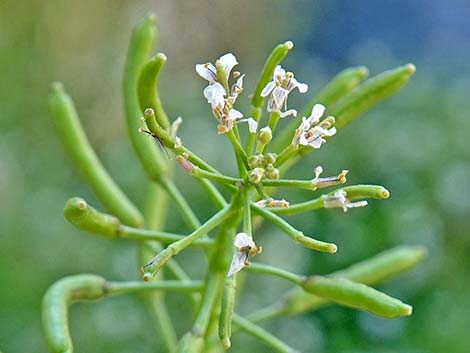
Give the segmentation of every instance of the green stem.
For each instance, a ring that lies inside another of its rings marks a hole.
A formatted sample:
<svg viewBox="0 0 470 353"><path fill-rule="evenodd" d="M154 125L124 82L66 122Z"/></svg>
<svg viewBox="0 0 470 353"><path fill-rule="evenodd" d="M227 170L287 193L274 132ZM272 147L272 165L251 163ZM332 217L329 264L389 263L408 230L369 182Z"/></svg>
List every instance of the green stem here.
<svg viewBox="0 0 470 353"><path fill-rule="evenodd" d="M127 197L118 186L104 168L92 148L86 136L71 98L65 92L61 84L55 83L53 86L49 101L49 108L51 116L57 132L68 155L72 160L75 166L84 179L91 188L96 196L108 211L115 215L124 223L134 226L141 226L143 222L143 218L140 212Z"/></svg>
<svg viewBox="0 0 470 353"><path fill-rule="evenodd" d="M261 182L263 186L272 187L290 187L309 190L315 190L316 188L312 180L305 180L287 179L283 179L273 180L265 179Z"/></svg>
<svg viewBox="0 0 470 353"><path fill-rule="evenodd" d="M209 180L201 179L197 179L197 182L200 184L216 207L220 209L226 206L227 202L223 196L218 190Z"/></svg>
<svg viewBox="0 0 470 353"><path fill-rule="evenodd" d="M295 285L302 286L304 279L303 277L285 270L280 269L272 266L256 263L252 263L251 265L246 267L247 271L265 274L274 276L285 279L295 284Z"/></svg>
<svg viewBox="0 0 470 353"><path fill-rule="evenodd" d="M214 173L204 170L196 166L195 166L193 170L190 172L194 177L201 178L209 179L224 184L228 184L238 186L236 185L240 185L243 183L243 179L228 176Z"/></svg>
<svg viewBox="0 0 470 353"><path fill-rule="evenodd" d="M185 221L192 229L196 229L201 225L199 220L186 200L174 183L171 179L167 178L161 178L160 183L165 190L169 195L177 209L179 210L182 216Z"/></svg>
<svg viewBox="0 0 470 353"><path fill-rule="evenodd" d="M214 168L208 164L201 158L184 146L179 146L175 147L175 143L174 139L170 136L168 132L163 129L158 123L156 119L155 113L152 108L147 108L144 112L144 116L146 124L152 135L156 137L161 141L164 146L170 150L176 155L181 155L186 153L188 156L190 161L201 168L215 173L222 174Z"/></svg>
<svg viewBox="0 0 470 353"><path fill-rule="evenodd" d="M140 281L118 282L106 282L106 293L112 295L129 294L140 293L158 290L165 291L169 291L186 293L203 290L203 281L198 281L160 280L162 281L144 282Z"/></svg>
<svg viewBox="0 0 470 353"><path fill-rule="evenodd" d="M128 239L143 240L155 240L161 242L165 244L170 244L184 239L186 236L171 233L156 231L134 228L125 226L121 226L118 233L117 237ZM191 246L200 247L207 249L213 245L213 240L209 238L205 239L198 239L191 243Z"/></svg>
<svg viewBox="0 0 470 353"><path fill-rule="evenodd" d="M298 353L298 351L292 348L270 333L265 330L259 326L244 318L234 313L233 318L233 324L237 326L240 329L254 337L259 339L262 342L274 352L283 353Z"/></svg>
<svg viewBox="0 0 470 353"><path fill-rule="evenodd" d="M252 236L252 228L251 209L251 199L250 194L251 196L250 188L245 188L242 195L243 197L243 232L251 236Z"/></svg>
<svg viewBox="0 0 470 353"><path fill-rule="evenodd" d="M218 334L223 346L225 350L229 349L231 346L231 328L236 295L236 274L225 279L225 283L222 296L219 320Z"/></svg>
<svg viewBox="0 0 470 353"><path fill-rule="evenodd" d="M345 190L347 199L352 201L360 199L372 198L375 199L384 199L388 198L390 194L388 190L381 186L375 185L354 185L336 189L327 195L334 195L338 190ZM323 208L324 204L324 198L322 195L321 197L301 203L291 205L287 208L268 208L269 211L275 214L279 214L290 215L313 210Z"/></svg>
<svg viewBox="0 0 470 353"><path fill-rule="evenodd" d="M171 244L161 252L151 261L143 267L144 273L143 280L149 280L156 275L157 272L174 256L216 227L230 216L232 209L229 204L217 213L191 234L178 241Z"/></svg>
<svg viewBox="0 0 470 353"><path fill-rule="evenodd" d="M232 145L235 152L236 157L239 164L239 171L241 176L242 176L246 175L246 171L250 169L247 162L247 156L240 143L240 142L235 135L232 129L226 133L227 136Z"/></svg>
<svg viewBox="0 0 470 353"><path fill-rule="evenodd" d="M319 251L323 252L334 253L338 250L336 244L323 242L306 236L300 231L291 226L290 224L278 216L267 209L261 208L252 203L251 208L253 211L272 223L282 230L290 237L295 241L299 243L308 248Z"/></svg>
<svg viewBox="0 0 470 353"><path fill-rule="evenodd" d="M282 150L278 155L275 162L275 167L280 167L287 161L294 157L293 156L299 152L299 148L289 143L289 145Z"/></svg>
<svg viewBox="0 0 470 353"><path fill-rule="evenodd" d="M199 353L204 350L205 342L213 315L217 305L221 297L225 282L228 265L228 251L231 246L231 240L239 220L238 214L230 214L233 216L228 218L219 231L216 237L209 264L209 268L205 280L205 286L201 306L199 312L191 330L181 340L177 350L178 353ZM238 196L232 198L231 205L235 210L239 210L239 205Z"/></svg>

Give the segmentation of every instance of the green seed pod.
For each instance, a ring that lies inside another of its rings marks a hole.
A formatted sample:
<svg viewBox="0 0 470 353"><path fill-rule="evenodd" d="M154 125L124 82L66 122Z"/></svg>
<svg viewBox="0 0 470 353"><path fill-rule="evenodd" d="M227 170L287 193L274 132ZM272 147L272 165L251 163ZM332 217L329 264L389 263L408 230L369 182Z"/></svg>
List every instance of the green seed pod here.
<svg viewBox="0 0 470 353"><path fill-rule="evenodd" d="M104 236L115 237L121 224L119 220L115 217L98 211L89 205L87 203L84 199L76 197L68 200L64 208L64 216L69 222L79 229Z"/></svg>
<svg viewBox="0 0 470 353"><path fill-rule="evenodd" d="M116 216L125 224L138 227L143 224L143 218L139 211L121 190L104 168L91 146L81 124L76 110L72 100L66 93L60 83L54 83L49 101L49 108L53 123L61 140L63 145L79 172L108 211Z"/></svg>
<svg viewBox="0 0 470 353"><path fill-rule="evenodd" d="M314 294L342 305L368 311L376 315L389 318L393 318L401 316L409 316L412 312L412 307L373 288L360 283L353 282L343 278L312 276L307 279L303 285L303 289L309 293Z"/></svg>
<svg viewBox="0 0 470 353"><path fill-rule="evenodd" d="M47 291L43 299L42 306L42 319L43 329L47 343L52 353L73 353L73 347L68 324L68 306L72 303L79 300L94 300L103 297L106 293L105 280L101 277L89 274L85 274L67 277L60 280L53 284Z"/></svg>
<svg viewBox="0 0 470 353"><path fill-rule="evenodd" d="M341 100L332 109L328 109L327 113L335 117L336 121L335 127L341 129L361 114L368 110L378 103L389 97L395 93L407 83L411 75L415 72L416 68L413 64L408 64L392 70L386 71L370 79L356 89Z"/></svg>
<svg viewBox="0 0 470 353"><path fill-rule="evenodd" d="M167 59L164 53L158 53L153 57L143 66L138 79L138 95L140 107L142 112L148 108L152 108L155 112L158 123L165 129L169 129L170 125L167 115L164 110L158 93L157 84L158 76Z"/></svg>
<svg viewBox="0 0 470 353"><path fill-rule="evenodd" d="M155 180L168 172L168 168L166 158L154 140L150 138L146 138L143 134L139 133L140 123L140 118L142 115L138 97L138 81L139 75L151 52L156 38L155 17L151 15L145 18L133 31L129 46L123 82L125 115L130 139L134 150L144 170L151 179Z"/></svg>
<svg viewBox="0 0 470 353"><path fill-rule="evenodd" d="M423 247L409 247L402 246L381 253L371 258L355 264L343 270L332 273L330 276L346 278L347 279L369 285L376 284L396 275L406 271L417 265L425 256L427 252ZM328 303L326 299L308 293L299 289L293 289L277 304L282 308L282 312L293 315L313 310Z"/></svg>

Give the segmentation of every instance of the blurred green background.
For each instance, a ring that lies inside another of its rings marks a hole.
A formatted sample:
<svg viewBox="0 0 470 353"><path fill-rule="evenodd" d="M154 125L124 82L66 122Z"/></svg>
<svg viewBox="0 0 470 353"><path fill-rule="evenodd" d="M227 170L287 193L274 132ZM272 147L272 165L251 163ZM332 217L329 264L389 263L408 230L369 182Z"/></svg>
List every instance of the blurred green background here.
<svg viewBox="0 0 470 353"><path fill-rule="evenodd" d="M391 190L391 199L343 214L340 210L318 211L292 218L292 222L309 234L337 243L340 250L336 256L314 253L299 248L276 229L268 227L256 237L265 250L257 261L281 264L284 268L306 273L327 273L399 244L425 244L431 254L420 267L378 287L415 306L412 317L387 321L362 312L336 307L297 317L286 318L265 325L268 329L302 352L437 352L470 353L468 331L470 327L470 198L469 105L470 77L470 6L467 0L355 1L212 1L124 1L1 0L0 11L0 350L4 352L46 352L40 326L40 299L49 285L62 276L82 272L97 273L114 280L137 278L135 250L131 243L112 242L79 232L63 220L62 208L67 197L79 195L99 206L62 151L47 115L47 96L51 81L61 80L74 99L89 137L106 167L132 199L141 206L145 195L145 178L132 153L123 121L121 94L121 76L131 27L150 11L156 12L159 31L158 49L166 53L169 60L161 77L161 93L169 115L184 117L182 136L186 144L223 170L233 172L235 164L228 143L215 133L215 125L202 94L204 82L195 74L193 67L231 50L240 61L239 70L247 74L244 104L267 54L273 46L290 38L297 46L283 64L310 85L309 97L345 66L366 65L372 74L413 61L418 69L408 86L392 99L369 112L325 145L320 153L310 156L297 166L296 175L306 178L319 163L329 175L341 169L350 169L349 183L378 183ZM71 328L77 352L159 352L160 341L141 302L132 296L75 305L71 311ZM288 286L283 281L248 276L248 288L236 309L245 314L278 298ZM189 177L178 171L178 183L203 220L214 210L206 206L206 198ZM233 340L233 352L269 352L265 347L242 333ZM172 303L175 320L180 334L188 328L187 307L177 304L185 299L178 297ZM196 277L202 276L199 252L190 252L179 256L184 266ZM187 231L174 211L167 226L170 231ZM298 95L290 101L292 107L309 99Z"/></svg>

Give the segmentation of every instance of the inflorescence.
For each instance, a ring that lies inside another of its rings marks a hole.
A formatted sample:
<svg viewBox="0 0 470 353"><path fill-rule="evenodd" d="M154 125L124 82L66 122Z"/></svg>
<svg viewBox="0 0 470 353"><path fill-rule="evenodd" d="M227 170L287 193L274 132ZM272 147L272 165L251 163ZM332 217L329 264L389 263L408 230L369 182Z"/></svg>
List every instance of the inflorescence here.
<svg viewBox="0 0 470 353"><path fill-rule="evenodd" d="M195 71L208 83L202 92L216 121L216 133L227 137L233 147L238 169L238 176L224 174L189 148L178 135L184 121L180 116L172 122L163 108L158 92L157 79L167 57L160 53L148 59L155 36L154 19L150 16L137 26L132 36L124 78L124 97L129 135L137 156L150 180L148 202L143 216L109 176L94 153L82 129L72 102L60 84L55 84L50 101L51 115L65 148L86 181L109 214L98 211L81 198L69 199L64 210L65 218L79 229L109 238L138 240L144 281L111 282L94 275L71 276L54 284L45 296L43 307L43 320L46 337L52 352L72 352L72 344L68 330L66 304L76 300L101 298L111 294L147 292L146 299L161 328L161 337L168 352L204 352L221 347L227 349L231 346L232 325L256 337L277 352L295 352L292 348L256 324L275 317L311 311L326 303L334 303L391 318L411 314L412 307L374 289L370 285L410 268L422 258L425 252L420 248L404 247L391 250L342 271L326 276L298 275L282 269L249 261L262 251L262 247L255 243L261 222L252 222L255 215L273 224L299 245L316 251L336 253L337 245L306 235L281 216L306 212L322 208L339 208L344 211L368 205L366 199L387 199L390 193L383 187L375 185L359 185L345 186L348 170L343 170L332 176L321 176L324 168L312 165L312 175L305 179L283 179L283 175L302 158L319 149L355 118L404 86L414 71L414 66L410 64L383 73L362 83L369 73L364 67L351 68L341 72L299 112L287 105L289 94L308 93L308 85L297 80L294 74L282 68L281 62L294 45L289 41L278 45L266 60L251 99L250 114L244 114L242 108L235 109L239 96L244 93L244 74L234 70L239 61L232 53L224 54L213 63L196 64ZM237 288L237 278L242 270L280 277L296 286L279 301L244 318L234 312ZM171 170L177 163L196 180L217 208L214 215L202 223L174 183ZM191 329L179 339L175 332L162 295L154 296L155 291L177 291L187 294L197 311ZM176 261L175 256L189 247L200 247L209 261L203 281L191 280ZM191 230L187 235L164 232L165 210L169 202L174 204ZM305 189L306 202L289 203L285 188ZM312 198L311 193L333 188ZM231 197L225 198L218 187L222 187ZM277 129L280 119L285 120L282 130ZM269 117L263 119L264 102ZM164 279L169 274L177 280Z"/></svg>

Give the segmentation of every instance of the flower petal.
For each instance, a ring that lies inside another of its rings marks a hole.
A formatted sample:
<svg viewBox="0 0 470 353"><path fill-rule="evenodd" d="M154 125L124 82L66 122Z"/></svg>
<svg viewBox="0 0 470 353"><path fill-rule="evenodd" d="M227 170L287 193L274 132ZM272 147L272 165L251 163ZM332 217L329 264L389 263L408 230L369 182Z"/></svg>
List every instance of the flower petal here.
<svg viewBox="0 0 470 353"><path fill-rule="evenodd" d="M242 232L235 235L234 245L239 249L246 247L254 248L256 246L252 238L247 234Z"/></svg>
<svg viewBox="0 0 470 353"><path fill-rule="evenodd" d="M245 263L248 257L248 254L243 252L239 252L237 251L233 256L227 275L228 278L241 270L246 266Z"/></svg>
<svg viewBox="0 0 470 353"><path fill-rule="evenodd" d="M265 97L269 95L273 90L276 86L274 81L270 81L263 89L260 94L261 97Z"/></svg>
<svg viewBox="0 0 470 353"><path fill-rule="evenodd" d="M251 117L247 119L247 121L250 133L256 133L258 125L258 122L253 119Z"/></svg>
<svg viewBox="0 0 470 353"><path fill-rule="evenodd" d="M226 74L227 78L229 78L231 70L232 70L234 66L238 64L238 62L235 56L231 53L227 53L222 56L218 59L218 61L222 66Z"/></svg>
<svg viewBox="0 0 470 353"><path fill-rule="evenodd" d="M311 123L317 123L319 120L323 115L326 109L324 105L320 104L315 104L310 115Z"/></svg>
<svg viewBox="0 0 470 353"><path fill-rule="evenodd" d="M216 81L217 79L216 73L216 69L213 64L209 63L203 64L197 64L195 67L196 72L202 77L212 83Z"/></svg>
<svg viewBox="0 0 470 353"><path fill-rule="evenodd" d="M283 79L286 74L285 70L283 69L281 65L277 65L274 70L273 76L273 80L276 81L277 77L280 76L281 76L281 80Z"/></svg>
<svg viewBox="0 0 470 353"><path fill-rule="evenodd" d="M282 112L279 113L280 118L282 118L292 115L295 117L297 116L297 111L294 109L289 109L289 110Z"/></svg>
<svg viewBox="0 0 470 353"><path fill-rule="evenodd" d="M228 112L227 120L231 121L239 119L243 117L243 114L239 111L234 109L230 109L229 114Z"/></svg>
<svg viewBox="0 0 470 353"><path fill-rule="evenodd" d="M208 86L204 89L203 93L209 104L211 104L212 108L212 109L216 109L217 107L222 108L225 106L224 98L226 94L224 87L219 83L217 82Z"/></svg>

